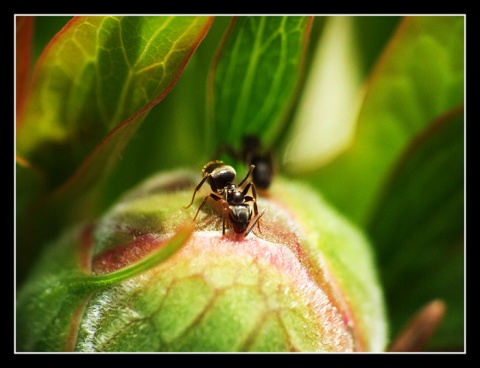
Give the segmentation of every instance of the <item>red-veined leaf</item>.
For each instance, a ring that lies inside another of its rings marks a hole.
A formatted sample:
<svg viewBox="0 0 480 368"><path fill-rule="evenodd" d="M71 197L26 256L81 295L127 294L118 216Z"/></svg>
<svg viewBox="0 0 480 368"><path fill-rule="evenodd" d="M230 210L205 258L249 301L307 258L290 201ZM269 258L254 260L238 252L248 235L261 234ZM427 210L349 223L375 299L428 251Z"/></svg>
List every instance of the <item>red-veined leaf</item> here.
<svg viewBox="0 0 480 368"><path fill-rule="evenodd" d="M20 16L15 19L16 23L16 71L16 82L15 86L16 90L16 112L17 122L22 119L20 118L23 108L26 96L30 74L31 62L32 41L32 37L34 22L34 17L28 16Z"/></svg>
<svg viewBox="0 0 480 368"><path fill-rule="evenodd" d="M92 216L96 206L91 206L101 184L115 163L151 107L160 101L173 87L190 58L210 27L212 17L165 17L161 16L143 17L74 17L50 43L38 63L34 81L24 118L19 124L17 132L17 154L28 167L44 173L48 193L36 201L24 220L19 218L18 249L31 259L42 241L55 233L71 220L79 221Z"/></svg>
<svg viewBox="0 0 480 368"><path fill-rule="evenodd" d="M110 17L90 16L73 18L50 43L37 64L32 87L22 121L18 121L17 140L17 154L45 172L51 188L65 181L108 132L124 121L143 112L161 100L172 88L190 57L204 36L211 22L211 17L190 17L138 16Z"/></svg>

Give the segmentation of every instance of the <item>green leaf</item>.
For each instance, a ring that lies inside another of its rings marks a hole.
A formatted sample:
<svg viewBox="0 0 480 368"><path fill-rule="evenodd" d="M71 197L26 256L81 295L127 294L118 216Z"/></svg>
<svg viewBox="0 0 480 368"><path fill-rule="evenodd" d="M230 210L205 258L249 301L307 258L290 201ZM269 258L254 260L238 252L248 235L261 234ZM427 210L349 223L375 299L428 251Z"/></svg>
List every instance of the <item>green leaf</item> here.
<svg viewBox="0 0 480 368"><path fill-rule="evenodd" d="M65 181L108 132L126 120L147 110L162 99L174 85L189 58L205 34L211 21L210 17L173 17L151 16L93 17L75 17L48 45L36 68L35 78L26 110L17 132L17 153L26 160L45 171L52 187Z"/></svg>
<svg viewBox="0 0 480 368"><path fill-rule="evenodd" d="M211 129L210 134L213 138L214 149L223 144L237 145L242 136L249 134L258 136L268 145L272 145L281 132L290 109L299 79L312 19L311 17L286 16L282 17L272 16L243 16L236 19L226 37L224 46L212 71L209 107Z"/></svg>
<svg viewBox="0 0 480 368"><path fill-rule="evenodd" d="M35 201L37 197L41 194L44 189L44 179L42 174L32 168L25 162L18 158L17 159L15 169L15 209L16 229L19 229L19 220L25 218L30 209L31 203ZM17 274L17 283L20 278L19 275L23 273L23 270L27 269L29 261L25 254L21 253L18 247L18 238L22 236L21 233L17 233L16 246L16 265L18 273Z"/></svg>
<svg viewBox="0 0 480 368"><path fill-rule="evenodd" d="M464 305L465 212L464 123L463 107L451 112L427 127L410 145L390 176L388 182L379 199L378 205L370 221L368 231L377 249L379 266L385 290L390 313L392 334L395 336L416 310L433 299L441 299L445 301L447 310L446 317L428 347L436 350L461 349L464 345Z"/></svg>
<svg viewBox="0 0 480 368"><path fill-rule="evenodd" d="M18 224L17 229L17 251L22 254L22 260L27 268L46 241L52 238L65 227L73 223L90 219L99 212L98 196L102 194L103 179L116 163L124 148L135 133L145 115L142 115L133 120L121 125L110 134L82 164L70 179L66 183L47 195L43 194L40 189L35 187L35 182L28 181L26 185L23 181L29 176L43 179L42 172L38 173L38 170L30 169L31 173L24 173L19 178L17 186L17 197L30 199L30 203L25 203L21 213L17 213ZM18 282L21 282L25 270L22 266L18 268L19 274ZM37 179L39 183L44 184L44 180ZM32 193L39 194L36 198Z"/></svg>
<svg viewBox="0 0 480 368"><path fill-rule="evenodd" d="M127 146L106 185L108 189L101 199L106 209L125 191L141 182L153 173L171 168L184 166L197 169L202 167L210 158L213 148L206 147L206 115L205 110L207 75L215 54L224 32L229 26L231 17L215 17L207 34L192 56L175 86L165 99L153 107L135 134L135 138Z"/></svg>
<svg viewBox="0 0 480 368"><path fill-rule="evenodd" d="M19 124L17 132L17 150L20 158L27 163L29 169L44 173L45 190L31 205L24 218L18 218L18 251L31 261L45 240L57 234L66 224L87 219L98 213L100 206L97 199L105 179L116 163L152 106L162 100L175 84L190 57L207 32L211 22L211 17L76 17L51 41L37 66L36 76L24 118ZM25 271L20 267L19 275Z"/></svg>
<svg viewBox="0 0 480 368"><path fill-rule="evenodd" d="M60 30L74 17L72 16L66 16L37 15L35 18L35 29L34 33L33 56L33 60L36 62L43 52L45 48Z"/></svg>
<svg viewBox="0 0 480 368"><path fill-rule="evenodd" d="M415 16L405 18L380 59L366 87L366 94L357 119L355 134L349 147L333 161L309 177L329 200L356 223L365 224L368 220L380 189L392 165L411 140L432 121L460 104L464 101L464 16Z"/></svg>

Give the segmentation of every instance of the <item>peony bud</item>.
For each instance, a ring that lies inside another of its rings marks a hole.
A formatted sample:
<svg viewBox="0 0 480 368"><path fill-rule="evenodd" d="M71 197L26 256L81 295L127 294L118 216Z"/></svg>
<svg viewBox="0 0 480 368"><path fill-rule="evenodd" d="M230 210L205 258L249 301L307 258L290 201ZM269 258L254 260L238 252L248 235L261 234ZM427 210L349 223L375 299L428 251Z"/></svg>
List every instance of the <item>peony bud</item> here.
<svg viewBox="0 0 480 368"><path fill-rule="evenodd" d="M248 235L236 234L227 223L226 232L222 234L222 202L209 199L192 224L196 211L211 188L205 184L197 194L193 205L185 210L200 179L197 172L179 170L155 176L127 194L97 222L70 229L47 249L17 296L17 351L141 352L224 352L247 351L274 352L328 352L383 351L387 343L384 304L370 247L364 236L329 206L318 194L304 185L280 177L276 178L268 192L257 194L258 211L267 210Z"/></svg>

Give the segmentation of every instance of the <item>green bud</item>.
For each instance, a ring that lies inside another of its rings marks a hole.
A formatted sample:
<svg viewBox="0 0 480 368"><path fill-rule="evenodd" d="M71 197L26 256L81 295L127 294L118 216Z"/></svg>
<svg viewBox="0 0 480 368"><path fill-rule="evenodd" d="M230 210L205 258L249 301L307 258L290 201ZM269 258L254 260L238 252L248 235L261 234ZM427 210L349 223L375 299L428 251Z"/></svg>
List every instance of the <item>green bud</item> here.
<svg viewBox="0 0 480 368"><path fill-rule="evenodd" d="M267 210L248 235L236 234L227 223L226 233L222 234L222 202L208 199L192 226L192 220L210 188L205 184L197 194L194 203L185 210L200 179L198 173L179 170L155 176L124 196L114 207L95 223L80 225L69 230L46 250L26 283L17 294L17 351L146 352L226 352L245 351L278 352L292 351L313 352L384 351L387 340L384 304L370 247L364 236L329 206L318 194L304 185L278 177L266 193L257 193L258 212Z"/></svg>

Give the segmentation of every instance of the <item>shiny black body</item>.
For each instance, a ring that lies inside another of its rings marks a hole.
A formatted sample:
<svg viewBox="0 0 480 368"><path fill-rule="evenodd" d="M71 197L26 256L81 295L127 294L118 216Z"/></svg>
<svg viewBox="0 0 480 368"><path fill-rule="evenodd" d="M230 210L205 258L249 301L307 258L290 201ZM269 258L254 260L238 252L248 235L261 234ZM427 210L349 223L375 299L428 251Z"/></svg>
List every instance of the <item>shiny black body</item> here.
<svg viewBox="0 0 480 368"><path fill-rule="evenodd" d="M236 174L234 168L225 164L221 161L211 161L205 165L202 171L203 178L195 189L190 204L184 208L190 207L193 203L196 193L202 186L207 181L212 192L206 196L199 207L193 220L195 220L199 212L203 207L208 199L211 198L216 201L221 201L223 209L223 234L225 234L226 223L228 215L228 221L236 234L244 234L246 237L256 223L260 231L259 219L264 214L265 210L259 215L256 200L256 192L254 183L251 181L247 182L256 167L252 164L247 174L243 180L237 185L233 184ZM251 190L251 195L248 194Z"/></svg>

